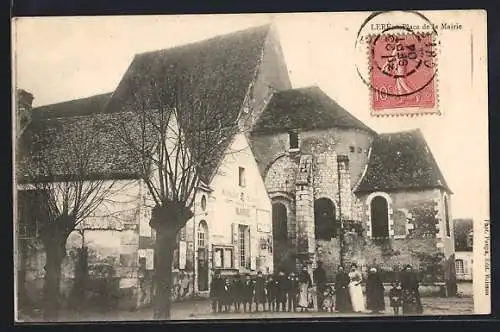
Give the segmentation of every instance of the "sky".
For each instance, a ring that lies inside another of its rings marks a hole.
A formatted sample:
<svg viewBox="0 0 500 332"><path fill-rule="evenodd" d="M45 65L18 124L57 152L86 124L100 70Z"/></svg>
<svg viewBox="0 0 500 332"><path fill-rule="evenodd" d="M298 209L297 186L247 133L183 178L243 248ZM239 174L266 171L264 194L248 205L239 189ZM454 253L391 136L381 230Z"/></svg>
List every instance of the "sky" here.
<svg viewBox="0 0 500 332"><path fill-rule="evenodd" d="M454 218L489 219L489 178L486 76L485 33L480 23L482 18L456 11L445 17L432 12L425 14L434 23L460 23L463 29L438 31L441 44L437 85L439 105L442 115L426 115L415 117L389 117L377 118L370 115L369 90L356 73L356 66L365 66L363 56L354 46L358 29L369 13L287 14L177 16L65 17L23 18L15 20L13 36L15 51L13 59L15 85L34 94L34 107L113 91L127 69L135 54L193 42L258 25L273 23L277 29L293 88L316 85L352 114L378 132L390 132L420 128L424 135L452 191L452 214Z"/></svg>

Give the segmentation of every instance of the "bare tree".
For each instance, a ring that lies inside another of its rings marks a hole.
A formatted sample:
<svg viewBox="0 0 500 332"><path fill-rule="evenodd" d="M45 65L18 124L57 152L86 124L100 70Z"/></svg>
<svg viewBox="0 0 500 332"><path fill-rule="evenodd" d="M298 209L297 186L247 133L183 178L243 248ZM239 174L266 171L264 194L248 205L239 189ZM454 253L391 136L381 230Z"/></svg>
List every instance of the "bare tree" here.
<svg viewBox="0 0 500 332"><path fill-rule="evenodd" d="M69 235L79 224L92 215L103 201L110 195L115 182L99 178L98 165L102 161L100 136L92 130L95 124L92 118L88 117L86 125L82 125L82 120L77 117L60 119L40 119L32 123L25 133L25 137L18 149L18 170L17 181L24 191L32 192L30 205L37 205L40 212L38 218L40 222L38 236L39 240L43 243L46 254L44 289L44 318L50 320L56 320L58 316L59 289L61 274L61 264L66 254L66 242Z"/></svg>
<svg viewBox="0 0 500 332"><path fill-rule="evenodd" d="M145 73L162 73L162 75L130 76L127 82L130 97L124 107L127 111L121 117L120 125L115 130L117 136L130 150L134 155L134 161L140 165L142 178L154 203L150 225L155 230L156 238L154 263L155 267L154 281L156 288L154 300L154 319L170 319L173 255L176 245L176 236L179 231L193 215L192 209L197 189L209 181L211 172L216 168L223 155L227 153L229 145L238 128L239 116L223 108L223 96L218 96L215 87L200 85L190 71L177 67L156 64L156 67L143 68Z"/></svg>

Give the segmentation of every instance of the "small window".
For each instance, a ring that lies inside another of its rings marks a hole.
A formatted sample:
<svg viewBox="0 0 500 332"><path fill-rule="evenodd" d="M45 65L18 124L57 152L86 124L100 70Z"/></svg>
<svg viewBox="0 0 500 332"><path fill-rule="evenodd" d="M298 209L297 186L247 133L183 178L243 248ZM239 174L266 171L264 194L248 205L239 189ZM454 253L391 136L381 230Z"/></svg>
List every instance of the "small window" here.
<svg viewBox="0 0 500 332"><path fill-rule="evenodd" d="M456 273L459 274L464 274L464 261L462 259L458 259L456 260L455 261Z"/></svg>
<svg viewBox="0 0 500 332"><path fill-rule="evenodd" d="M207 228L208 228L206 223L203 219L199 224L198 231L198 247L201 248L205 248L207 244L207 232L208 232Z"/></svg>
<svg viewBox="0 0 500 332"><path fill-rule="evenodd" d="M233 248L215 247L213 253L213 263L215 268L233 268Z"/></svg>
<svg viewBox="0 0 500 332"><path fill-rule="evenodd" d="M290 150L295 150L299 149L299 137L298 132L294 131L290 131L289 134L289 146Z"/></svg>
<svg viewBox="0 0 500 332"><path fill-rule="evenodd" d="M353 153L355 152L355 147L353 146L348 147L350 148L350 152Z"/></svg>
<svg viewBox="0 0 500 332"><path fill-rule="evenodd" d="M239 186L242 187L246 186L245 172L245 168L241 167L239 167Z"/></svg>
<svg viewBox="0 0 500 332"><path fill-rule="evenodd" d="M206 209L206 196L202 196L201 201L201 207L204 212Z"/></svg>
<svg viewBox="0 0 500 332"><path fill-rule="evenodd" d="M360 147L358 147L358 153L362 153L363 149Z"/></svg>

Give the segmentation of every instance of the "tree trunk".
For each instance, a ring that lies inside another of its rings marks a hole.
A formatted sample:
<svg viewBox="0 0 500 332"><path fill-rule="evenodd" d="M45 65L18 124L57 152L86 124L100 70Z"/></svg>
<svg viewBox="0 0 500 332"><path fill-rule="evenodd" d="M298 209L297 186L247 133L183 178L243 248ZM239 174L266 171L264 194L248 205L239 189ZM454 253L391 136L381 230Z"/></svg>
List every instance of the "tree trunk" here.
<svg viewBox="0 0 500 332"><path fill-rule="evenodd" d="M166 320L170 319L172 284L172 269L173 255L176 245L176 236L179 231L193 215L192 211L181 202L172 202L164 206L157 206L153 209L152 217L150 223L151 227L156 230L156 236L154 265L154 281L156 289L154 299L154 319Z"/></svg>
<svg viewBox="0 0 500 332"><path fill-rule="evenodd" d="M43 313L44 320L51 321L57 321L58 317L61 270L61 265L66 253L65 251L66 237L67 236L54 234L51 238L43 240L45 246L46 258L44 288Z"/></svg>
<svg viewBox="0 0 500 332"><path fill-rule="evenodd" d="M174 229L169 229L165 227L157 230L157 234L155 250L155 279L156 291L154 301L154 319L170 319L171 298L172 282L172 269L173 255L176 245L176 233Z"/></svg>
<svg viewBox="0 0 500 332"><path fill-rule="evenodd" d="M19 267L18 265L17 285L18 289L17 290L17 297L18 295L17 301L18 305L17 310L22 311L31 307L29 298L27 294L26 285L26 277L27 263L28 249L27 251L28 244L26 239L21 239L23 240L19 240L19 246L18 261Z"/></svg>
<svg viewBox="0 0 500 332"><path fill-rule="evenodd" d="M82 308L85 304L85 291L87 283L88 273L88 252L86 247L81 247L78 252L78 260L76 266L74 283L71 297L73 306L76 309Z"/></svg>

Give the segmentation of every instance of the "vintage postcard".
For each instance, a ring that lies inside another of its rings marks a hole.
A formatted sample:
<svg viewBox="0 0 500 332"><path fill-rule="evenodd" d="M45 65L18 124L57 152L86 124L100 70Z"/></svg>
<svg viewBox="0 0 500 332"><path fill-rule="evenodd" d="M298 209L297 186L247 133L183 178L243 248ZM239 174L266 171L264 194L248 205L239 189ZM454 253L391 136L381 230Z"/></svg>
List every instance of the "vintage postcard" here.
<svg viewBox="0 0 500 332"><path fill-rule="evenodd" d="M476 10L268 14L13 18L13 110L16 322L75 321L240 319L379 316L460 315L490 314L489 189L487 53L486 11Z"/></svg>

